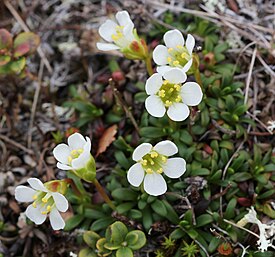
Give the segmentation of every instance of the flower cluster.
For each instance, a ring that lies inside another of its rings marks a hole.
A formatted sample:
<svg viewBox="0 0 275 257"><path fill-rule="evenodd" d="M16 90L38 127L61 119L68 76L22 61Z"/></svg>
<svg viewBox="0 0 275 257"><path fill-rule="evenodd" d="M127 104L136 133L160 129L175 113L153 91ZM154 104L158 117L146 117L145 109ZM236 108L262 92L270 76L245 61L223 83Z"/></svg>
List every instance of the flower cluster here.
<svg viewBox="0 0 275 257"><path fill-rule="evenodd" d="M171 178L178 178L183 175L186 169L186 161L182 158L168 158L178 152L178 147L172 142L168 140L157 143L154 147L149 143L144 143L140 145L134 150L132 158L137 163L132 166L129 170L127 176L128 180L130 184L136 187L140 186L143 181L144 191L151 195L156 196L163 194L167 191L167 185L162 175L163 173L167 176Z"/></svg>

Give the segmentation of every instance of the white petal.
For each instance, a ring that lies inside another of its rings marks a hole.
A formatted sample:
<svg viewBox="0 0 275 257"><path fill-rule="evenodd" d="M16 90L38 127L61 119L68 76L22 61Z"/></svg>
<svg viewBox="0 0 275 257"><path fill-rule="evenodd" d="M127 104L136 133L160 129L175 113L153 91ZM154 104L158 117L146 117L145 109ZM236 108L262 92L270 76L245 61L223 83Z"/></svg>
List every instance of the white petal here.
<svg viewBox="0 0 275 257"><path fill-rule="evenodd" d="M157 72L161 74L161 75L165 75L163 74L173 69L175 68L165 65L164 66L160 66L156 68Z"/></svg>
<svg viewBox="0 0 275 257"><path fill-rule="evenodd" d="M38 205L35 209L32 205L29 205L26 210L26 212L25 212L27 217L36 224L39 225L43 223L46 219L47 215L46 214L42 214L41 211L41 207L40 209Z"/></svg>
<svg viewBox="0 0 275 257"><path fill-rule="evenodd" d="M137 163L130 167L130 168L127 174L127 178L130 184L136 187L140 186L144 178L144 171L141 164L139 163Z"/></svg>
<svg viewBox="0 0 275 257"><path fill-rule="evenodd" d="M159 153L166 156L171 156L177 153L178 151L178 149L176 145L172 142L168 140L164 140L166 141L162 141L158 143L154 146L154 150L155 150Z"/></svg>
<svg viewBox="0 0 275 257"><path fill-rule="evenodd" d="M154 174L147 174L145 175L144 184L144 190L150 195L156 196L164 194L167 190L167 186L166 182L163 177L163 176L157 173L152 173Z"/></svg>
<svg viewBox="0 0 275 257"><path fill-rule="evenodd" d="M91 149L91 143L90 138L86 137L87 142L85 144L83 148L83 153L80 154L78 158L72 160L72 165L73 169L79 169L83 168L90 159L91 157L90 151Z"/></svg>
<svg viewBox="0 0 275 257"><path fill-rule="evenodd" d="M98 43L96 44L98 49L102 51L108 51L117 50L121 48L116 45L111 43Z"/></svg>
<svg viewBox="0 0 275 257"><path fill-rule="evenodd" d="M52 210L49 215L50 223L53 229L55 230L59 230L64 228L65 227L65 223L63 219L60 214L56 208L52 209Z"/></svg>
<svg viewBox="0 0 275 257"><path fill-rule="evenodd" d="M173 105L168 108L167 114L171 120L178 121L182 121L186 119L189 115L190 111L187 105L182 103L174 103Z"/></svg>
<svg viewBox="0 0 275 257"><path fill-rule="evenodd" d="M44 185L39 179L35 178L29 178L27 181L33 189L40 191L47 192L48 192L48 191Z"/></svg>
<svg viewBox="0 0 275 257"><path fill-rule="evenodd" d="M203 95L201 88L196 82L186 82L181 88L181 95L183 102L184 103L190 106L195 106L197 105L201 102Z"/></svg>
<svg viewBox="0 0 275 257"><path fill-rule="evenodd" d="M169 56L168 50L166 46L162 45L159 45L154 49L153 54L153 59L156 64L160 65L164 65L168 63L167 59Z"/></svg>
<svg viewBox="0 0 275 257"><path fill-rule="evenodd" d="M132 23L133 24L129 24L123 28L123 34L128 41L130 41L130 42L135 40L134 33L133 35L134 24Z"/></svg>
<svg viewBox="0 0 275 257"><path fill-rule="evenodd" d="M182 33L178 30L174 29L176 30L171 30L165 33L163 38L166 46L169 48L176 48L178 44L179 45L183 46L184 44L184 39Z"/></svg>
<svg viewBox="0 0 275 257"><path fill-rule="evenodd" d="M141 144L135 149L133 153L132 158L134 161L138 161L142 159L142 157L150 152L152 148L152 145L149 143L143 143Z"/></svg>
<svg viewBox="0 0 275 257"><path fill-rule="evenodd" d="M154 74L148 79L147 79L145 87L146 93L149 95L156 94L159 90L162 85L163 82L162 77L160 74L156 73Z"/></svg>
<svg viewBox="0 0 275 257"><path fill-rule="evenodd" d="M86 141L83 136L79 133L75 133L70 136L69 136L68 140L68 144L71 150L83 149L83 148L86 143Z"/></svg>
<svg viewBox="0 0 275 257"><path fill-rule="evenodd" d="M130 24L134 24L133 23L128 12L124 10L124 11L117 12L116 17L117 20L120 26L126 26ZM133 26L134 28L134 25Z"/></svg>
<svg viewBox="0 0 275 257"><path fill-rule="evenodd" d="M171 178L178 178L183 175L186 170L186 163L184 159L182 158L171 158L167 160L167 161L163 166L163 170L166 175Z"/></svg>
<svg viewBox="0 0 275 257"><path fill-rule="evenodd" d="M183 70L178 68L174 68L170 70L163 74L163 77L167 80L172 83L183 83L187 78L186 74L182 71Z"/></svg>
<svg viewBox="0 0 275 257"><path fill-rule="evenodd" d="M20 202L32 202L34 201L33 196L38 192L33 189L25 186L20 186L22 185L15 187L15 199Z"/></svg>
<svg viewBox="0 0 275 257"><path fill-rule="evenodd" d="M162 101L159 96L154 95L150 95L145 101L145 105L146 109L149 113L151 115L155 117L163 117L166 111L166 109Z"/></svg>
<svg viewBox="0 0 275 257"><path fill-rule="evenodd" d="M55 193L52 193L52 195L54 199L54 201L58 210L62 212L66 212L68 209L68 202L64 195L61 194L57 192L53 192Z"/></svg>
<svg viewBox="0 0 275 257"><path fill-rule="evenodd" d="M53 154L55 158L56 159L60 162L66 164L70 163L68 162L68 158L70 154L70 148L65 144L63 143L58 145L53 149Z"/></svg>
<svg viewBox="0 0 275 257"><path fill-rule="evenodd" d="M182 71L186 73L191 67L193 62L193 61L192 57L184 66L182 69Z"/></svg>
<svg viewBox="0 0 275 257"><path fill-rule="evenodd" d="M101 37L105 40L109 42L113 42L112 37L113 34L116 34L116 30L117 24L113 21L109 19L108 18L99 28L99 33Z"/></svg>
<svg viewBox="0 0 275 257"><path fill-rule="evenodd" d="M188 34L186 42L186 47L188 51L189 54L192 55L192 51L193 51L195 45L195 41L194 37L190 34Z"/></svg>
<svg viewBox="0 0 275 257"><path fill-rule="evenodd" d="M59 162L58 161L57 166L58 168L62 170L72 170L73 168L71 166L63 164Z"/></svg>

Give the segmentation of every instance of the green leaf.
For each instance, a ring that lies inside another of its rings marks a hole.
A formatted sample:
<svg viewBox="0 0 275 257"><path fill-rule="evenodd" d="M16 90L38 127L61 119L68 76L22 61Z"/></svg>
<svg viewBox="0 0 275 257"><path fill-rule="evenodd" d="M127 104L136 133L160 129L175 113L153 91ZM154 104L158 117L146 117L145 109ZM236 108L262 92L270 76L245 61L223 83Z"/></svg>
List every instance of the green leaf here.
<svg viewBox="0 0 275 257"><path fill-rule="evenodd" d="M15 38L14 43L14 56L16 57L20 57L26 54L31 54L35 52L40 43L40 37L37 35L31 32L25 32L21 33Z"/></svg>
<svg viewBox="0 0 275 257"><path fill-rule="evenodd" d="M111 193L112 197L118 200L125 201L136 201L137 197L138 197L138 193L128 188L117 188Z"/></svg>
<svg viewBox="0 0 275 257"><path fill-rule="evenodd" d="M165 206L163 202L162 201L157 199L157 200L154 201L151 206L154 211L158 214L164 217L167 215L167 211Z"/></svg>
<svg viewBox="0 0 275 257"><path fill-rule="evenodd" d="M177 213L174 209L168 202L169 201L163 200L162 201L162 202L165 206L167 210L168 215L166 217L168 220L174 224L178 224L179 222L180 221Z"/></svg>
<svg viewBox="0 0 275 257"><path fill-rule="evenodd" d="M128 203L123 203L117 206L116 209L119 214L122 214L127 212L133 208L136 204L135 202L126 202Z"/></svg>
<svg viewBox="0 0 275 257"><path fill-rule="evenodd" d="M82 249L79 253L78 256L79 257L98 257L98 256L93 249L87 248Z"/></svg>
<svg viewBox="0 0 275 257"><path fill-rule="evenodd" d="M163 128L149 127L145 127L140 129L140 135L147 138L160 138L164 136L165 136L166 133Z"/></svg>
<svg viewBox="0 0 275 257"><path fill-rule="evenodd" d="M143 224L144 228L148 231L153 223L153 221L151 209L150 210L147 206L143 211Z"/></svg>
<svg viewBox="0 0 275 257"><path fill-rule="evenodd" d="M85 243L93 249L97 248L96 247L96 244L97 242L100 238L100 236L96 233L92 231L87 231L83 234L83 238L85 242Z"/></svg>
<svg viewBox="0 0 275 257"><path fill-rule="evenodd" d="M242 182L248 180L252 178L252 175L250 173L246 172L239 172L235 174L233 174L230 178L230 180L238 182Z"/></svg>
<svg viewBox="0 0 275 257"><path fill-rule="evenodd" d="M232 198L227 205L227 207L225 213L225 217L226 219L230 219L234 217L235 215L235 210L237 202L237 199L236 198Z"/></svg>
<svg viewBox="0 0 275 257"><path fill-rule="evenodd" d="M128 232L128 229L125 224L119 221L115 222L107 228L105 236L107 242L112 244L119 245L123 242Z"/></svg>
<svg viewBox="0 0 275 257"><path fill-rule="evenodd" d="M66 224L64 229L65 231L69 231L73 229L79 225L84 219L85 218L82 214L78 214L76 215L75 215L70 218L66 221Z"/></svg>
<svg viewBox="0 0 275 257"><path fill-rule="evenodd" d="M208 248L209 253L213 253L217 248L221 242L221 240L219 238L215 237L214 236L211 240L209 245Z"/></svg>
<svg viewBox="0 0 275 257"><path fill-rule="evenodd" d="M6 65L11 59L11 57L7 55L2 55L4 56L0 56L0 66Z"/></svg>
<svg viewBox="0 0 275 257"><path fill-rule="evenodd" d="M5 29L0 29L0 50L4 49L9 48L12 46L12 35Z"/></svg>
<svg viewBox="0 0 275 257"><path fill-rule="evenodd" d="M184 143L188 145L192 145L193 143L193 139L191 135L190 135L188 131L184 130L180 131L180 140Z"/></svg>
<svg viewBox="0 0 275 257"><path fill-rule="evenodd" d="M209 214L204 214L200 215L199 218L198 216L196 220L197 224L196 227L201 227L213 222L213 217Z"/></svg>
<svg viewBox="0 0 275 257"><path fill-rule="evenodd" d="M91 227L91 230L96 231L98 231L105 228L111 224L114 220L112 217L104 217L99 219L94 222L93 223Z"/></svg>
<svg viewBox="0 0 275 257"><path fill-rule="evenodd" d="M116 253L116 257L132 257L134 256L132 250L130 248L126 247L122 247L118 249Z"/></svg>
<svg viewBox="0 0 275 257"><path fill-rule="evenodd" d="M127 170L129 169L131 165L130 161L126 157L124 153L125 152L120 151L116 151L115 153L115 157L117 161L123 168Z"/></svg>
<svg viewBox="0 0 275 257"><path fill-rule="evenodd" d="M128 247L132 249L133 250L137 250L143 247L146 243L146 238L144 232L143 232L139 230L135 230L128 233L125 239L128 244Z"/></svg>
<svg viewBox="0 0 275 257"><path fill-rule="evenodd" d="M180 238L184 237L185 233L181 228L176 228L170 235L171 239L177 240L178 239L182 239Z"/></svg>
<svg viewBox="0 0 275 257"><path fill-rule="evenodd" d="M130 209L129 216L132 220L133 219L138 220L136 219L141 219L142 217L142 212L138 210L134 209L132 209L131 211Z"/></svg>
<svg viewBox="0 0 275 257"><path fill-rule="evenodd" d="M203 168L199 168L195 169L192 169L191 174L193 176L203 176L210 175L210 173L211 173L209 169Z"/></svg>

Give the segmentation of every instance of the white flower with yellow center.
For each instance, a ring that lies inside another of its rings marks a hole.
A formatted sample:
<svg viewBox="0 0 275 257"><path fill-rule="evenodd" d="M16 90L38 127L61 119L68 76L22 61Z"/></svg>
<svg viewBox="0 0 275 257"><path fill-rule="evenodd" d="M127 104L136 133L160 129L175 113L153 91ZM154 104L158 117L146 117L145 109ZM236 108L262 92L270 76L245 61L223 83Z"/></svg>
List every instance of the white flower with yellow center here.
<svg viewBox="0 0 275 257"><path fill-rule="evenodd" d="M68 137L68 145L67 145L63 143L58 145L54 148L53 153L54 157L58 160L57 167L63 170L76 170L84 168L86 166L87 162L89 162L92 157L90 153L91 149L91 142L89 137L86 137L86 141L85 139L82 135L78 133L75 133Z"/></svg>
<svg viewBox="0 0 275 257"><path fill-rule="evenodd" d="M145 106L147 110L152 116L157 117L163 117L167 108L167 114L169 118L175 121L182 121L186 119L189 115L190 111L188 106L194 106L198 105L201 101L203 96L202 91L200 87L197 83L193 82L188 82L182 85L182 84L186 79L186 74L179 69L175 68L165 73L163 76L165 80L163 80L162 75L158 73L153 74L146 82L145 88L146 92L149 96L145 102Z"/></svg>
<svg viewBox="0 0 275 257"><path fill-rule="evenodd" d="M186 161L182 158L167 158L178 152L178 147L172 142L168 140L157 143L154 147L149 143L143 143L136 148L133 153L132 159L137 162L129 170L127 174L127 178L130 184L136 187L140 186L143 181L144 190L150 195L156 196L164 194L167 190L167 185L165 180L162 175L163 173L167 176L171 178L178 178L183 175L186 169Z"/></svg>
<svg viewBox="0 0 275 257"><path fill-rule="evenodd" d="M153 59L156 64L161 66L157 67L157 72L163 74L168 71L176 67L181 69L185 73L191 68L193 60L192 56L192 52L195 45L195 40L193 36L189 34L187 36L186 43L183 36L180 31L175 29L176 30L171 30L165 33L163 38L165 45L159 45L154 49L153 54Z"/></svg>
<svg viewBox="0 0 275 257"><path fill-rule="evenodd" d="M50 221L51 225L54 230L59 230L64 228L65 223L59 212L66 212L68 208L68 202L66 198L62 194L58 192L53 192L48 189L39 179L35 178L29 178L27 181L31 187L21 186L17 186L15 190L15 199L20 202L34 202L28 206L25 213L28 218L36 224L39 225L43 223L46 219L49 214Z"/></svg>

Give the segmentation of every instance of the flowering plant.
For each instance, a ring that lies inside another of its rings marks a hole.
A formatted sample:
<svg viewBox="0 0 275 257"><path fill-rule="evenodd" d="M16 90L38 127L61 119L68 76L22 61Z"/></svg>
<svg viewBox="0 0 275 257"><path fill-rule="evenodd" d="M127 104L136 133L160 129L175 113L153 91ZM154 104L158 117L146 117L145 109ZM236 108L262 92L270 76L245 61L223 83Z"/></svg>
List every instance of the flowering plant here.
<svg viewBox="0 0 275 257"><path fill-rule="evenodd" d="M154 147L149 143L144 143L138 146L134 151L132 157L137 163L132 166L129 170L127 174L127 178L130 184L136 187L140 186L143 181L144 188L145 192L151 195L156 196L164 194L167 190L167 186L166 182L161 174L163 173L167 176L171 178L178 178L183 175L186 169L186 161L182 158L167 158L179 152L177 147L172 141L167 140L157 143Z"/></svg>

